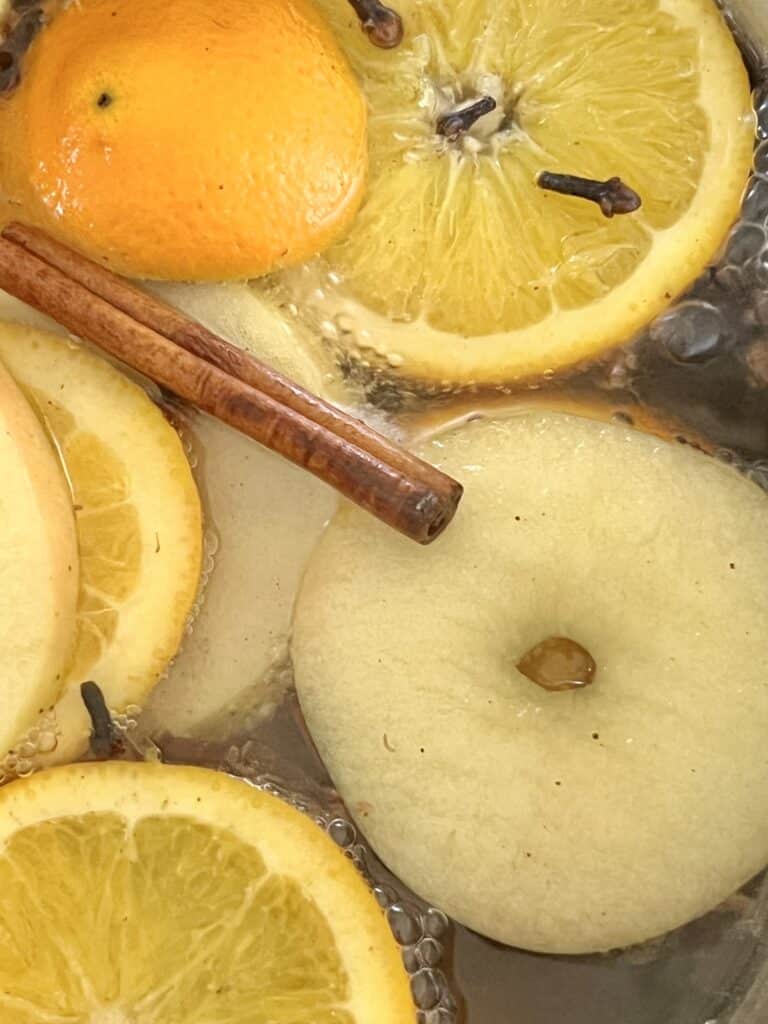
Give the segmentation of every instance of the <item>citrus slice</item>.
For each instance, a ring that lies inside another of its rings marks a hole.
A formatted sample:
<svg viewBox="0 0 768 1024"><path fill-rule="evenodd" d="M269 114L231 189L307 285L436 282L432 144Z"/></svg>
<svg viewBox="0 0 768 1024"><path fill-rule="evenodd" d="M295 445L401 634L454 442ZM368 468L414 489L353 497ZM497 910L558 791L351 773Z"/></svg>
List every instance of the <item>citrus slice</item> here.
<svg viewBox="0 0 768 1024"><path fill-rule="evenodd" d="M49 1022L207 1024L404 1024L416 1019L398 949L379 907L351 862L312 821L283 802L240 781L205 769L141 764L114 763L67 766L7 785L0 795L0 925L4 940L0 954L0 1016L17 1024Z"/></svg>
<svg viewBox="0 0 768 1024"><path fill-rule="evenodd" d="M80 586L75 653L67 678L68 693L57 711L57 722L66 742L80 744L88 735L88 719L80 704L78 686L88 678L96 681L114 710L140 703L162 674L181 643L184 627L196 594L201 562L201 508L195 484L180 438L145 392L119 371L86 348L42 332L7 323L0 328L0 358L36 406L62 457L74 498L80 556ZM67 757L79 752L67 746Z"/></svg>
<svg viewBox="0 0 768 1024"><path fill-rule="evenodd" d="M74 247L130 276L182 280L243 279L307 259L340 237L359 208L366 180L366 104L360 89L330 29L311 0L218 0L214 17L207 0L82 0L57 5L21 60L20 82L0 104L0 183L11 215L37 224Z"/></svg>
<svg viewBox="0 0 768 1024"><path fill-rule="evenodd" d="M2 681L0 685L0 757L5 753L20 733L31 725L39 712L55 700L63 684L63 675L70 657L74 632L78 574L76 538L70 495L61 468L36 416L7 372L0 365L0 582L0 655L2 659Z"/></svg>
<svg viewBox="0 0 768 1024"><path fill-rule="evenodd" d="M277 291L315 325L336 324L344 346L431 382L500 382L566 366L628 339L687 286L711 260L737 216L750 165L755 130L748 77L739 52L713 0L476 0L403 0L397 6L407 30L402 47L385 53L372 47L343 3L320 0L370 101L368 196L349 233L311 266L280 275ZM643 199L639 212L607 219L594 203L541 190L536 181L543 170L605 180L618 175ZM481 96L491 96L497 106L453 141L436 132L440 116Z"/></svg>

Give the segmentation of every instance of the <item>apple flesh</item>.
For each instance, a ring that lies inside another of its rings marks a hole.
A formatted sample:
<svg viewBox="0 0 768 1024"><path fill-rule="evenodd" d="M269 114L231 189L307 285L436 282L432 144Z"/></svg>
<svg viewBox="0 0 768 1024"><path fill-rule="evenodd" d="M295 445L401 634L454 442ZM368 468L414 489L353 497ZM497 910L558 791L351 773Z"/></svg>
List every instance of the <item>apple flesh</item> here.
<svg viewBox="0 0 768 1024"><path fill-rule="evenodd" d="M62 468L39 421L4 367L0 364L0 583L0 660L3 666L0 687L0 760L22 733L34 723L40 710L52 704L59 694L74 641L78 578L78 552L71 498Z"/></svg>
<svg viewBox="0 0 768 1024"><path fill-rule="evenodd" d="M200 611L168 677L155 689L141 719L149 735L205 736L209 739L231 734L234 716L268 717L281 698L290 676L285 666L294 597L307 561L324 525L336 509L336 495L326 485L213 419L196 416L189 425L202 456L208 520L214 524L218 543ZM152 288L160 297L314 393L325 395L328 383L321 357L288 330L246 283L189 284L153 283Z"/></svg>
<svg viewBox="0 0 768 1024"><path fill-rule="evenodd" d="M471 928L503 943L551 953L587 953L635 944L674 928L714 907L768 863L768 498L752 482L709 456L626 428L561 413L530 411L500 419L472 421L424 443L420 453L466 484L465 497L453 526L430 549L420 549L349 506L338 513L309 565L296 611L293 650L298 692L310 731L350 811L384 862L410 887ZM516 668L525 653L552 636L580 643L597 665L590 686L548 693Z"/></svg>

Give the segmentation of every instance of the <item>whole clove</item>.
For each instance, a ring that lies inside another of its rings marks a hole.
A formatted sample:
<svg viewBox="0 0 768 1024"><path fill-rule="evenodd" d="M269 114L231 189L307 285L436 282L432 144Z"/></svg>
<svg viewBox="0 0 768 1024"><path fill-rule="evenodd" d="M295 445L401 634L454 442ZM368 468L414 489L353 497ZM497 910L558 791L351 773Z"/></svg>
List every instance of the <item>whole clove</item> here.
<svg viewBox="0 0 768 1024"><path fill-rule="evenodd" d="M617 177L612 177L605 181L601 181L564 174L545 172L540 173L536 183L542 189L595 202L600 208L605 217L610 218L618 214L627 214L637 211L643 203L639 194Z"/></svg>

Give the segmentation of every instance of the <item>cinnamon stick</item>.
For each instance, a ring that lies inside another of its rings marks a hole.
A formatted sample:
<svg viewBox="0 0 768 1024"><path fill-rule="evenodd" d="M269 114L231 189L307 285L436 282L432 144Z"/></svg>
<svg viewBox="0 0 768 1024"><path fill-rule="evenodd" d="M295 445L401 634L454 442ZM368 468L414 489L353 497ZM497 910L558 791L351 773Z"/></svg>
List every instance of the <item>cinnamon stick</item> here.
<svg viewBox="0 0 768 1024"><path fill-rule="evenodd" d="M2 229L3 237L23 247L129 316L227 373L236 377L284 405L326 427L408 475L433 486L438 472L430 465L369 427L363 422L306 390L242 349L230 343L166 303L144 292L125 279L74 251L38 229L14 222Z"/></svg>
<svg viewBox="0 0 768 1024"><path fill-rule="evenodd" d="M462 494L461 485L432 466L397 447L271 371L262 377L249 359L247 366L235 356L238 351L186 318L160 303L141 306L136 298L144 294L76 254L68 254L66 271L41 259L22 244L9 240L4 231L0 243L0 287L93 343L178 396L190 402L304 468L389 525L422 544L431 543L450 523ZM120 308L119 303L184 339L189 348ZM240 377L242 371L251 382L266 380L266 391ZM22 234L42 248L38 233ZM298 409L274 397L284 394ZM202 358L199 352L211 352L215 362ZM109 298L87 288L85 279ZM51 258L62 260L60 247ZM106 289L103 274L109 275L110 285ZM8 233L20 233L15 225Z"/></svg>

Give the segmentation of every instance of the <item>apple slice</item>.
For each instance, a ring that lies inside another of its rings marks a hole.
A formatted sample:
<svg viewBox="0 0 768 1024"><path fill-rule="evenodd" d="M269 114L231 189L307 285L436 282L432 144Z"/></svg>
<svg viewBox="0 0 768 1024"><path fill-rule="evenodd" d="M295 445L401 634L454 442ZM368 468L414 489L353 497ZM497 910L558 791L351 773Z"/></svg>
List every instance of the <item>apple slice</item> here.
<svg viewBox="0 0 768 1024"><path fill-rule="evenodd" d="M55 750L40 749L32 739L16 734L18 760L36 767L78 758L87 746L91 724L80 696L80 683L93 679L100 686L111 709L122 714L129 707L142 704L179 649L198 588L201 561L202 533L200 500L181 439L143 389L87 347L17 325L0 323L0 358L30 398L59 450L74 494L80 565L80 590L75 622L75 648L53 716L57 735ZM48 717L34 726L39 736L49 733Z"/></svg>
<svg viewBox="0 0 768 1024"><path fill-rule="evenodd" d="M0 682L0 757L6 753L15 739L33 723L40 711L55 702L62 685L74 641L78 575L78 554L71 497L63 471L38 419L5 369L0 365L0 624L0 655L3 661Z"/></svg>
<svg viewBox="0 0 768 1024"><path fill-rule="evenodd" d="M309 728L348 807L383 860L405 883L463 923L501 942L550 953L582 953L626 946L665 932L714 907L768 863L768 497L735 470L699 452L621 427L554 412L528 411L504 419L473 421L422 444L421 453L464 482L467 491L456 522L432 548L419 550L347 505L333 522L311 561L297 606L293 650L298 691ZM566 690L545 670L561 667Z"/></svg>

